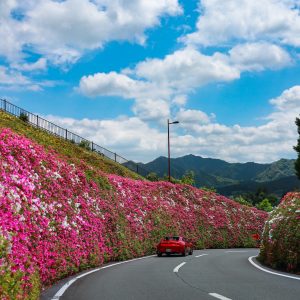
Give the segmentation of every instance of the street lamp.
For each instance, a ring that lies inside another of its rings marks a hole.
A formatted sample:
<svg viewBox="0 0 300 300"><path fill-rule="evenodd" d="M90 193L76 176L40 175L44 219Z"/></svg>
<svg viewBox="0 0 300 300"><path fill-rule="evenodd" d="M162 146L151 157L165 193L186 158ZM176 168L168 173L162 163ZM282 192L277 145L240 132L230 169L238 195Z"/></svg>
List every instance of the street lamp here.
<svg viewBox="0 0 300 300"><path fill-rule="evenodd" d="M167 122L168 124L168 176L169 182L171 181L170 168L170 138L169 129L169 125L176 124L180 123L178 122L180 121L176 121L170 122L168 118Z"/></svg>

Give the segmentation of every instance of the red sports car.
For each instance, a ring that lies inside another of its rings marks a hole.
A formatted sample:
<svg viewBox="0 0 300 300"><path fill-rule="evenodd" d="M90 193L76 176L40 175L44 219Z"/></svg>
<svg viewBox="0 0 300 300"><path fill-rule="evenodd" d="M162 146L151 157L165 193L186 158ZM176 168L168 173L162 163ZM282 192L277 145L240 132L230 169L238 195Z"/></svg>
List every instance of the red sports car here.
<svg viewBox="0 0 300 300"><path fill-rule="evenodd" d="M182 256L191 255L193 254L193 245L184 238L179 236L169 236L167 237L166 237L162 240L160 242L157 246L157 255L160 256L164 253L168 255L173 254L181 254Z"/></svg>

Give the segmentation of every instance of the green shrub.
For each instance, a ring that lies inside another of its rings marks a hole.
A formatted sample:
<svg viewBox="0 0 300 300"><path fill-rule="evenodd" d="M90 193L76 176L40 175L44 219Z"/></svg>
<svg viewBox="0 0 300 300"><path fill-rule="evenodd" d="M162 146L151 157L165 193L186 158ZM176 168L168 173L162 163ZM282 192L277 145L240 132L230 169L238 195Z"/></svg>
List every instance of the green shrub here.
<svg viewBox="0 0 300 300"><path fill-rule="evenodd" d="M21 119L22 121L27 123L29 120L29 118L27 114L22 112L19 117L20 121Z"/></svg>
<svg viewBox="0 0 300 300"><path fill-rule="evenodd" d="M86 149L87 150L91 150L90 143L90 142L86 140L82 140L79 144L80 147Z"/></svg>

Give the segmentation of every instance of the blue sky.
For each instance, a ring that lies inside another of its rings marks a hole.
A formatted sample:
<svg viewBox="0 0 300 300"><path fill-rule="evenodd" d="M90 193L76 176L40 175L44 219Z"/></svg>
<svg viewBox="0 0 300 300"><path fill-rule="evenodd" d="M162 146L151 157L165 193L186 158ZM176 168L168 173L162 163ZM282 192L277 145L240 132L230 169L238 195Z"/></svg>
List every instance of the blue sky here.
<svg viewBox="0 0 300 300"><path fill-rule="evenodd" d="M112 150L129 159L146 162L166 153L166 119L179 120L180 124L172 127L172 155L176 157L189 154L218 158L234 162L268 162L283 158L294 158L296 154L292 147L296 144L297 135L294 119L300 112L300 70L299 66L300 29L299 0L263 0L255 2L248 0L213 0L192 1L162 0L158 1L138 0L127 1L109 0L68 0L64 1L44 0L31 0L19 1L5 0L0 2L0 40L5 42L0 44L0 96L26 109L37 113Z"/></svg>

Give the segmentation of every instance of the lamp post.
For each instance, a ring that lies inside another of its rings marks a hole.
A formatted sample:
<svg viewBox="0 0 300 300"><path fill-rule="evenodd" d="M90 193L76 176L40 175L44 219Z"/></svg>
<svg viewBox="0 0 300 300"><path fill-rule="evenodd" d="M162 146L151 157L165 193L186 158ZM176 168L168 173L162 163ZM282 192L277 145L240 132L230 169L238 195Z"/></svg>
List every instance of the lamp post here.
<svg viewBox="0 0 300 300"><path fill-rule="evenodd" d="M178 124L179 122L180 121L176 121L170 122L168 118L167 122L168 124L168 178L169 182L171 181L170 168L170 138L169 129L169 125L174 124Z"/></svg>

